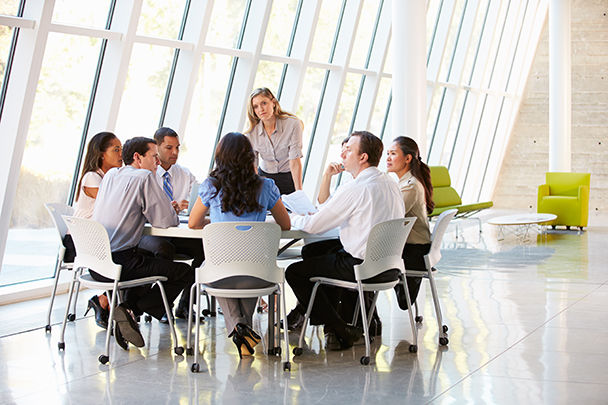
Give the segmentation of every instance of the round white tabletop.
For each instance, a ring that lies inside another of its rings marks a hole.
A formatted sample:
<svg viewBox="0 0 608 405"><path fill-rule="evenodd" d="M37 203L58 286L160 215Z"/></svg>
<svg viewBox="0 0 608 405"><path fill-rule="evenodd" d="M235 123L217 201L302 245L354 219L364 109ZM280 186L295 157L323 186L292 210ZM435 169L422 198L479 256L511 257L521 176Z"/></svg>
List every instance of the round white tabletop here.
<svg viewBox="0 0 608 405"><path fill-rule="evenodd" d="M525 225L546 223L554 220L558 217L553 214L534 213L530 214L519 214L496 217L488 220L487 223L492 225L507 226Z"/></svg>

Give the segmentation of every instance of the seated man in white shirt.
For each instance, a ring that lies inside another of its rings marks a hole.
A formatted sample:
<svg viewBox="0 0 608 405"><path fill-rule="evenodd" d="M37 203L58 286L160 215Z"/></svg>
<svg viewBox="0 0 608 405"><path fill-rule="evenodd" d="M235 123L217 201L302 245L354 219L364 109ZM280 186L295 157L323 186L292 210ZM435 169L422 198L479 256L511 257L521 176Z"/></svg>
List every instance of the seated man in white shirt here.
<svg viewBox="0 0 608 405"><path fill-rule="evenodd" d="M292 216L292 227L314 234L321 234L337 227L340 228L340 247L316 256L306 257L302 261L291 264L286 271L286 279L293 290L298 300L304 307L308 306L314 284L309 278L319 276L355 281L354 265L362 263L364 259L369 231L376 224L382 221L404 217L405 209L399 189L396 184L387 174L380 172L377 168L383 149L382 141L371 133L364 131L359 131L352 134L342 155L344 169L353 175L354 179L336 190L335 194L315 214L302 216L296 215ZM362 328L346 324L337 311L335 299L323 287L318 290L312 312L311 322L325 325L325 331L335 333L342 350L351 347L362 335ZM383 282L397 279L399 272L393 268L367 281L374 282Z"/></svg>
<svg viewBox="0 0 608 405"><path fill-rule="evenodd" d="M196 182L196 178L188 169L176 164L179 155L180 143L178 135L172 128L162 127L155 132L154 136L158 149L160 164L156 172L156 181L165 194L167 202L171 204L177 213L187 209L189 204L188 200L193 186ZM183 254L193 258L191 265L193 271L200 266L204 260L204 253L201 239L189 238L180 238L144 236L139 244L139 248L152 252L157 257L173 260L175 254ZM188 311L190 285L182 293L174 315L178 318L187 319ZM161 322L168 323L166 315L161 318Z"/></svg>
<svg viewBox="0 0 608 405"><path fill-rule="evenodd" d="M166 204L167 198L156 182L155 173L159 162L157 145L153 139L137 137L124 142L123 151L124 167L109 170L102 181L98 193L92 219L102 224L109 233L113 262L122 265L121 281L157 275L166 276L167 280L163 284L168 300L173 301L185 287L190 286L194 281L194 274L188 265L150 256L139 250L138 246L146 220L154 227L165 228L179 225L178 216L170 204ZM144 340L134 319L145 312L160 320L165 312L161 294L157 285L153 288L146 286L131 289L127 292L125 301L116 310L117 332L122 334L125 340L139 347L144 346ZM101 281L109 281L103 277L91 271L92 278Z"/></svg>

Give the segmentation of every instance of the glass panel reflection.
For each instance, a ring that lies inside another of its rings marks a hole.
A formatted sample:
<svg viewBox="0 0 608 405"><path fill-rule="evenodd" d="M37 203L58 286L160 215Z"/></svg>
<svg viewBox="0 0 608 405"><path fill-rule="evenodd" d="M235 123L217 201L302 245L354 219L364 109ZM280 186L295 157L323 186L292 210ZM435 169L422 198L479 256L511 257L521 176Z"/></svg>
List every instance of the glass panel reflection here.
<svg viewBox="0 0 608 405"><path fill-rule="evenodd" d="M206 44L209 45L230 48L236 47L237 42L242 23L244 12L246 8L247 0L225 0L214 2L210 26L209 30L206 37Z"/></svg>
<svg viewBox="0 0 608 405"><path fill-rule="evenodd" d="M44 205L48 202L65 202L69 192L82 132L101 41L96 39L50 33L41 70L16 194L0 279L0 286L53 276L58 246L58 236ZM36 243L33 250L31 241Z"/></svg>
<svg viewBox="0 0 608 405"><path fill-rule="evenodd" d="M271 13L264 41L262 53L266 54L275 55L286 56L294 20L298 0L273 1Z"/></svg>
<svg viewBox="0 0 608 405"><path fill-rule="evenodd" d="M84 1L80 0L56 0L53 12L53 22L98 28L105 28L107 21L111 0Z"/></svg>
<svg viewBox="0 0 608 405"><path fill-rule="evenodd" d="M143 3L138 26L137 33L141 35L155 36L173 39L177 39L182 21L186 0L174 0L167 2L152 0L145 0Z"/></svg>

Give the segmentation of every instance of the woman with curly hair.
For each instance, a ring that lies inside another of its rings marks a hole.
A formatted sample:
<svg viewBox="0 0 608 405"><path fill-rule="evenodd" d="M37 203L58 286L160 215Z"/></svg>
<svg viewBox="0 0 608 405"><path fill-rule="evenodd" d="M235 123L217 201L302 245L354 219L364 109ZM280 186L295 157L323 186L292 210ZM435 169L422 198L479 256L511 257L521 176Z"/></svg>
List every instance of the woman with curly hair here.
<svg viewBox="0 0 608 405"><path fill-rule="evenodd" d="M245 132L253 147L257 165L259 160L258 172L261 176L273 179L282 194L289 194L302 188L302 139L303 123L298 117L291 113L282 110L277 99L268 88L263 87L254 90L250 95L247 107L248 128Z"/></svg>
<svg viewBox="0 0 608 405"><path fill-rule="evenodd" d="M273 180L261 177L255 171L255 155L250 141L241 133L232 132L227 134L220 140L215 153L215 167L199 188L198 197L189 217L189 227L195 229L203 228L208 222L205 216L209 213L211 222L242 221L265 221L268 209L282 230L289 230L291 225L289 216L281 200L279 191ZM252 328L252 320L257 300L253 298L231 299L217 297L218 301L223 310L226 327L239 352L239 356L252 355L261 338ZM256 278L243 276L220 280L210 285L216 288L267 288L268 283Z"/></svg>

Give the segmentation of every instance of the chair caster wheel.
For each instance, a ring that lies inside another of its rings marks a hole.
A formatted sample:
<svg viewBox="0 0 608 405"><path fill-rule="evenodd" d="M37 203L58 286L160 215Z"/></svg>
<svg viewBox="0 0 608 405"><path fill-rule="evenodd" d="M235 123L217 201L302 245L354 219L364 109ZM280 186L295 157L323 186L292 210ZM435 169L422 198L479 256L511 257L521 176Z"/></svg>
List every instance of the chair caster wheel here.
<svg viewBox="0 0 608 405"><path fill-rule="evenodd" d="M553 225L551 226L554 231L556 228L556 227L557 226Z"/></svg>
<svg viewBox="0 0 608 405"><path fill-rule="evenodd" d="M409 348L409 352L412 353L417 353L418 349L417 345L410 345Z"/></svg>
<svg viewBox="0 0 608 405"><path fill-rule="evenodd" d="M370 363L370 357L364 356L362 358L361 356L360 363L363 365L369 365Z"/></svg>
<svg viewBox="0 0 608 405"><path fill-rule="evenodd" d="M281 356L282 352L282 351L281 347L275 347L274 350L274 355L277 356Z"/></svg>
<svg viewBox="0 0 608 405"><path fill-rule="evenodd" d="M448 327L447 325L443 325L443 332L446 333L448 332Z"/></svg>
<svg viewBox="0 0 608 405"><path fill-rule="evenodd" d="M291 363L289 362L285 362L283 366L283 370L286 371L291 371Z"/></svg>
<svg viewBox="0 0 608 405"><path fill-rule="evenodd" d="M299 347L297 347L292 350L294 351L292 351L295 356L299 356L302 355L303 351L303 349Z"/></svg>
<svg viewBox="0 0 608 405"><path fill-rule="evenodd" d="M415 322L420 323L424 322L423 321L423 317L421 316L416 316L415 318Z"/></svg>
<svg viewBox="0 0 608 405"><path fill-rule="evenodd" d="M180 346L174 348L174 353L177 355L182 355L184 352L184 348Z"/></svg>
<svg viewBox="0 0 608 405"><path fill-rule="evenodd" d="M202 312L202 314L205 316L209 316L207 317L211 316L211 311L207 309L204 309Z"/></svg>
<svg viewBox="0 0 608 405"><path fill-rule="evenodd" d="M146 314L144 318L145 322L147 323L151 323L152 321L152 316L147 314Z"/></svg>
<svg viewBox="0 0 608 405"><path fill-rule="evenodd" d="M200 371L200 367L198 363L193 363L191 366L191 372L196 373L198 373Z"/></svg>
<svg viewBox="0 0 608 405"><path fill-rule="evenodd" d="M65 350L65 342L59 342L58 345L58 349L61 350Z"/></svg>
<svg viewBox="0 0 608 405"><path fill-rule="evenodd" d="M46 333L50 333L51 331L51 325L46 325L45 327L45 331Z"/></svg>
<svg viewBox="0 0 608 405"><path fill-rule="evenodd" d="M70 314L72 313L68 314L67 320L71 322L73 322L74 321L76 317L75 314Z"/></svg>
<svg viewBox="0 0 608 405"><path fill-rule="evenodd" d="M109 356L105 355L100 355L98 359L100 363L105 365L106 364L109 362Z"/></svg>
<svg viewBox="0 0 608 405"><path fill-rule="evenodd" d="M186 354L189 356L193 356L194 354L194 349L192 348L187 348L186 350Z"/></svg>
<svg viewBox="0 0 608 405"><path fill-rule="evenodd" d="M442 336L439 340L440 345L445 346L447 346L449 342L448 338L443 337Z"/></svg>

